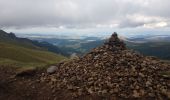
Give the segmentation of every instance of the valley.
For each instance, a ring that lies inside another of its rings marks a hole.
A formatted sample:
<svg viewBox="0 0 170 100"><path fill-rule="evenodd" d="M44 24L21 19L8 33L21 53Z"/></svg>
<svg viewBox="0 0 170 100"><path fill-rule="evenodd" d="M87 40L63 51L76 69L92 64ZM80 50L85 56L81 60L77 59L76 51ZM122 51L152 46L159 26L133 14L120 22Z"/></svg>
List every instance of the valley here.
<svg viewBox="0 0 170 100"><path fill-rule="evenodd" d="M137 35L135 36L128 36L130 37L120 36L121 37L125 37L121 39L126 43L127 47L127 48L135 50L147 56L155 56L162 59L166 60L170 60L170 36L168 35L146 35L140 36L142 35ZM88 52L92 49L96 47L100 46L108 39L106 38L104 39L100 37L84 37L77 39L72 39L71 37L67 36L67 38L61 37L61 35L59 40L57 37L59 37L60 36L55 36L56 38L50 38L50 36L47 38L40 36L36 35L37 37L30 35L31 40L32 39L34 40L41 41L45 41L50 43L58 47L67 54L67 56L72 54L75 53L80 56ZM29 37L27 34L28 38L29 38ZM33 38L31 38L31 37L35 37Z"/></svg>

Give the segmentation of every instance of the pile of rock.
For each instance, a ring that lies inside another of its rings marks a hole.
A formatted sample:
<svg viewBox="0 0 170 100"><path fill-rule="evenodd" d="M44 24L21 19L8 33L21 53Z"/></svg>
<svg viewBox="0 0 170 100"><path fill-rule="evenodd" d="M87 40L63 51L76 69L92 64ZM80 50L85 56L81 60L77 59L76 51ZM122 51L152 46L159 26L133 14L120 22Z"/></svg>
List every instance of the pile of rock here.
<svg viewBox="0 0 170 100"><path fill-rule="evenodd" d="M85 95L89 95L87 94L94 95L100 97L100 96L110 98L151 98L151 99L155 98L159 99L164 98L168 98L170 87L169 80L160 75L160 73L168 68L168 64L162 63L157 59L151 57L147 57L140 54L132 50L128 50L123 42L118 38L115 32L108 41L102 46L94 49L90 52L81 58L65 62L61 64L58 67L55 73L51 75L43 76L41 77L52 82L52 86L54 90L62 89L66 89L70 91L74 97Z"/></svg>
<svg viewBox="0 0 170 100"><path fill-rule="evenodd" d="M117 33L115 31L108 40L108 41L105 42L105 45L109 46L115 49L117 47L118 48L119 46L119 49L124 50L122 49L126 49L126 47L123 41L121 41L118 37Z"/></svg>

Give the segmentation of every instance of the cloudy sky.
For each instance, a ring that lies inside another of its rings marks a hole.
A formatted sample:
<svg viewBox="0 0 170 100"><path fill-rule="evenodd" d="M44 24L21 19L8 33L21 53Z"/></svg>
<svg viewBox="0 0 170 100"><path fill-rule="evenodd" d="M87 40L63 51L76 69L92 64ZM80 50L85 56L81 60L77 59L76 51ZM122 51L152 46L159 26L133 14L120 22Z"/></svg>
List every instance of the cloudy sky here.
<svg viewBox="0 0 170 100"><path fill-rule="evenodd" d="M71 34L72 33L85 34L102 32L106 32L116 31L124 33L141 33L148 32L152 33L156 32L161 33L170 33L170 0L0 0L0 29L3 29L7 31L12 31L18 33L44 33L48 34L50 33L54 34L65 33Z"/></svg>

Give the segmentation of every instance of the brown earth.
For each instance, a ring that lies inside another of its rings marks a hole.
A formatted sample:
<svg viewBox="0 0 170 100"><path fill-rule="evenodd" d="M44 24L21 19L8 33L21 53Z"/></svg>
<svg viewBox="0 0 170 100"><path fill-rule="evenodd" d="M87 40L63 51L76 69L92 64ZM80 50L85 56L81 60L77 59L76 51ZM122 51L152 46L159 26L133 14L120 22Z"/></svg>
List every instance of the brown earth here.
<svg viewBox="0 0 170 100"><path fill-rule="evenodd" d="M93 96L91 95L81 96L77 98L73 97L72 95L72 91L59 89L60 90L55 90L53 89L56 88L51 85L54 84L52 80L49 80L41 79L42 76L52 76L44 73L46 73L46 69L37 70L37 71L34 75L30 76L29 75L21 76L16 76L17 72L16 74L18 68L7 66L1 66L0 69L1 76L0 77L0 100L77 100L81 99L86 100L94 100L92 99L99 100L103 98L101 97Z"/></svg>

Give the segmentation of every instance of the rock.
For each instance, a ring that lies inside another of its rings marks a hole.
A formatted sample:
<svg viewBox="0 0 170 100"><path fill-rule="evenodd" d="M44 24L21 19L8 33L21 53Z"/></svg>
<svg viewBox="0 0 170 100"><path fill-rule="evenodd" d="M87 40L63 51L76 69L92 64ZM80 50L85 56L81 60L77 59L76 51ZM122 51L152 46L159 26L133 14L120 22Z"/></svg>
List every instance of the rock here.
<svg viewBox="0 0 170 100"><path fill-rule="evenodd" d="M92 88L89 88L87 89L88 93L93 94L93 92Z"/></svg>
<svg viewBox="0 0 170 100"><path fill-rule="evenodd" d="M103 94L107 94L107 90L103 90L102 93Z"/></svg>
<svg viewBox="0 0 170 100"><path fill-rule="evenodd" d="M48 74L52 74L56 72L57 68L57 66L49 66L51 67L47 68L47 72Z"/></svg>
<svg viewBox="0 0 170 100"><path fill-rule="evenodd" d="M55 89L52 89L52 90L53 95L56 91Z"/></svg>
<svg viewBox="0 0 170 100"><path fill-rule="evenodd" d="M137 90L140 88L138 85L134 88Z"/></svg>
<svg viewBox="0 0 170 100"><path fill-rule="evenodd" d="M71 85L67 85L67 89L69 90L73 90L74 88L75 87Z"/></svg>
<svg viewBox="0 0 170 100"><path fill-rule="evenodd" d="M40 82L45 82L46 78L44 77L40 77Z"/></svg>
<svg viewBox="0 0 170 100"><path fill-rule="evenodd" d="M78 94L80 97L83 93L83 90L82 89L78 89L77 95Z"/></svg>
<svg viewBox="0 0 170 100"><path fill-rule="evenodd" d="M42 73L41 76L45 76L45 73Z"/></svg>
<svg viewBox="0 0 170 100"><path fill-rule="evenodd" d="M137 90L133 90L133 95L132 96L136 98L139 98L140 96L140 94Z"/></svg>
<svg viewBox="0 0 170 100"><path fill-rule="evenodd" d="M113 91L114 93L118 93L119 91L119 89L118 88L114 88Z"/></svg>
<svg viewBox="0 0 170 100"><path fill-rule="evenodd" d="M57 80L55 77L51 77L51 81L54 82L58 81Z"/></svg>
<svg viewBox="0 0 170 100"><path fill-rule="evenodd" d="M139 73L139 76L144 77L146 76L142 73Z"/></svg>
<svg viewBox="0 0 170 100"><path fill-rule="evenodd" d="M151 84L151 82L149 81L146 82L146 87L149 87Z"/></svg>
<svg viewBox="0 0 170 100"><path fill-rule="evenodd" d="M153 93L149 93L147 94L151 97L155 97L155 94Z"/></svg>
<svg viewBox="0 0 170 100"><path fill-rule="evenodd" d="M145 93L144 89L140 89L139 91L141 96L144 96L145 94Z"/></svg>

